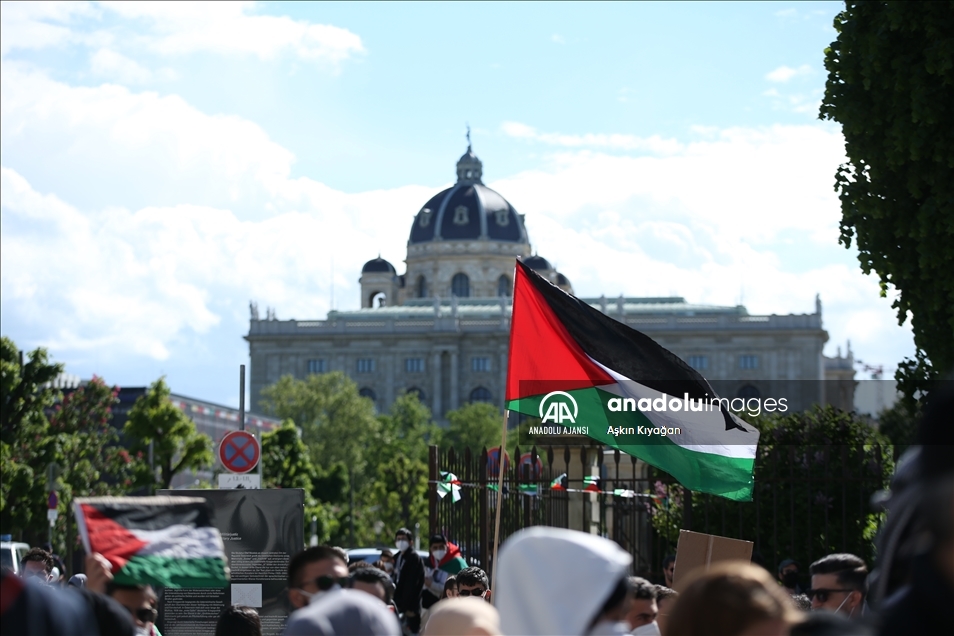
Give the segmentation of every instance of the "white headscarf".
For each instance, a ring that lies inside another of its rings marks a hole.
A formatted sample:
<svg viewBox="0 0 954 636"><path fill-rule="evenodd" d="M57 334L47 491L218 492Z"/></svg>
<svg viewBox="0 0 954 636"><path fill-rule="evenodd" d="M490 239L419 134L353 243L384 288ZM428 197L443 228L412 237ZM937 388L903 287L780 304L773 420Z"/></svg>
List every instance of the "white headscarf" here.
<svg viewBox="0 0 954 636"><path fill-rule="evenodd" d="M626 575L633 558L614 542L595 535L576 531L538 526L523 530L513 535L500 550L497 588L493 593L501 618L501 629L507 636L560 635L582 636L621 578Z"/></svg>

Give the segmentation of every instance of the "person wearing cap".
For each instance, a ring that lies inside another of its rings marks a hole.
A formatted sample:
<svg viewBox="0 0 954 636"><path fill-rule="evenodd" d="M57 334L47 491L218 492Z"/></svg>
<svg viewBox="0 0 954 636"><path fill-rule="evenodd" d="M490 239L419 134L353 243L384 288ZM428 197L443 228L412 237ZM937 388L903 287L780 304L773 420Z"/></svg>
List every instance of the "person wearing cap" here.
<svg viewBox="0 0 954 636"><path fill-rule="evenodd" d="M803 593L803 591L799 584L799 568L797 563L791 558L787 558L780 562L778 569L778 579L780 583L790 595L794 596Z"/></svg>
<svg viewBox="0 0 954 636"><path fill-rule="evenodd" d="M430 537L430 554L424 563L425 571L425 584L422 596L422 607L427 609L439 601L443 593L444 585L449 577L457 574L467 566L458 546L449 542L443 534L435 534Z"/></svg>

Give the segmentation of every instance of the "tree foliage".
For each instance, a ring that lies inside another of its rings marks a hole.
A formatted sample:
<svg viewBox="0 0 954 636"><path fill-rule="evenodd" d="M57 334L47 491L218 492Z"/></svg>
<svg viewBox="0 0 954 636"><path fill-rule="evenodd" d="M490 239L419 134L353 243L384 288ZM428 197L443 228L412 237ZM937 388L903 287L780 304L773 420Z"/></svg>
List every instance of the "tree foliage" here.
<svg viewBox="0 0 954 636"><path fill-rule="evenodd" d="M954 108L954 10L947 2L864 2L849 0L834 22L838 37L825 52L825 65L829 75L819 117L841 123L848 162L839 167L835 178L842 209L840 242L848 248L855 242L862 271L879 275L883 297L891 284L899 294L893 305L900 325L911 315L917 355L900 363L896 376L908 402L934 378L954 369Z"/></svg>
<svg viewBox="0 0 954 636"><path fill-rule="evenodd" d="M446 413L450 425L443 433L441 437L441 445L454 448L461 451L466 448L471 448L472 452L479 453L485 448L489 449L500 445L502 422L502 415L498 408L492 404L475 402L467 404L458 409Z"/></svg>
<svg viewBox="0 0 954 636"><path fill-rule="evenodd" d="M153 383L144 395L137 399L130 411L123 431L132 452L142 457L146 457L152 442L154 463L159 472L158 478L146 466L137 471L136 485L168 490L174 476L184 471L208 468L213 463L212 444L210 437L198 432L193 421L171 403L170 396L171 392L164 379L160 378Z"/></svg>

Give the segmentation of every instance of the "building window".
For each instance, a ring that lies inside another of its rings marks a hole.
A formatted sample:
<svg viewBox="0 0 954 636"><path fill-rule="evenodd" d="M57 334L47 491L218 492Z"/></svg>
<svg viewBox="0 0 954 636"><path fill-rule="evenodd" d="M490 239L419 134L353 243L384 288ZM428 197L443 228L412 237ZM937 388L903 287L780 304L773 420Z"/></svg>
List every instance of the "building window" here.
<svg viewBox="0 0 954 636"><path fill-rule="evenodd" d="M376 291L369 294L369 307L373 308L378 307L383 307L387 306L387 296L384 292Z"/></svg>
<svg viewBox="0 0 954 636"><path fill-rule="evenodd" d="M405 358L405 372L410 373L420 373L424 372L424 358Z"/></svg>
<svg viewBox="0 0 954 636"><path fill-rule="evenodd" d="M308 359L307 362L307 374L316 374L325 373L327 369L326 359Z"/></svg>
<svg viewBox="0 0 954 636"><path fill-rule="evenodd" d="M688 362L689 366L695 369L700 371L708 369L708 360L707 356L701 355L693 355L688 357Z"/></svg>
<svg viewBox="0 0 954 636"><path fill-rule="evenodd" d="M751 398L755 398L756 399L760 398L760 391L754 386L748 384L743 386L739 389L737 393L737 397L747 400Z"/></svg>
<svg viewBox="0 0 954 636"><path fill-rule="evenodd" d="M364 387L359 390L359 396L367 398L373 401L376 401L376 393L372 389L367 387Z"/></svg>
<svg viewBox="0 0 954 636"><path fill-rule="evenodd" d="M370 373L374 372L375 368L375 360L371 358L363 358L357 360L357 373Z"/></svg>
<svg viewBox="0 0 954 636"><path fill-rule="evenodd" d="M419 402L424 403L426 398L425 393L419 388L415 387L411 387L406 390L406 394L412 394L416 395Z"/></svg>
<svg viewBox="0 0 954 636"><path fill-rule="evenodd" d="M460 298L469 297L469 279L467 275L462 273L457 273L452 279L452 295Z"/></svg>
<svg viewBox="0 0 954 636"><path fill-rule="evenodd" d="M490 357L471 357L471 368L473 372L490 372Z"/></svg>
<svg viewBox="0 0 954 636"><path fill-rule="evenodd" d="M758 355L745 354L747 355L739 355L739 368L748 370L757 369L758 367Z"/></svg>
<svg viewBox="0 0 954 636"><path fill-rule="evenodd" d="M486 387L476 387L470 394L470 402L483 402L488 403L493 402L492 394Z"/></svg>
<svg viewBox="0 0 954 636"><path fill-rule="evenodd" d="M501 275L498 280L497 295L501 297L510 297L511 295L512 288L510 279L505 275Z"/></svg>
<svg viewBox="0 0 954 636"><path fill-rule="evenodd" d="M417 278L416 289L416 293L418 298L427 298L427 288L426 281L425 277L422 275Z"/></svg>

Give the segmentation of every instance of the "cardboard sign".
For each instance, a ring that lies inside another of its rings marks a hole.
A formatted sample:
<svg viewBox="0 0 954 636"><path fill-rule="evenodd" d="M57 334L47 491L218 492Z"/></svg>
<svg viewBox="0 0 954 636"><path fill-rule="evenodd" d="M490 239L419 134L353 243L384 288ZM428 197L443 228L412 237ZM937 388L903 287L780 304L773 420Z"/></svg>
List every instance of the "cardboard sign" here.
<svg viewBox="0 0 954 636"><path fill-rule="evenodd" d="M719 561L736 560L750 561L753 550L752 542L713 535L681 530L678 542L673 577L673 584L676 591L681 591L681 583L689 573L698 568L708 569L710 565Z"/></svg>

